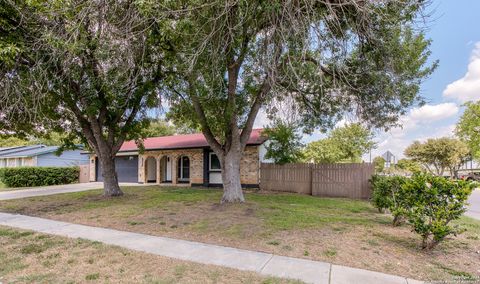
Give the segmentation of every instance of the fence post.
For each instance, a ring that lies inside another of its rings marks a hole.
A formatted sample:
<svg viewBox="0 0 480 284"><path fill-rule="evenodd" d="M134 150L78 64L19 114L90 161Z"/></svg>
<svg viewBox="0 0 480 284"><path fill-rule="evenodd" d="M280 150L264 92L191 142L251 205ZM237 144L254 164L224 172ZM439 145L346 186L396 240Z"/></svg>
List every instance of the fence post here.
<svg viewBox="0 0 480 284"><path fill-rule="evenodd" d="M310 177L310 195L313 195L313 168L312 164L308 164L308 166L310 175L309 179Z"/></svg>

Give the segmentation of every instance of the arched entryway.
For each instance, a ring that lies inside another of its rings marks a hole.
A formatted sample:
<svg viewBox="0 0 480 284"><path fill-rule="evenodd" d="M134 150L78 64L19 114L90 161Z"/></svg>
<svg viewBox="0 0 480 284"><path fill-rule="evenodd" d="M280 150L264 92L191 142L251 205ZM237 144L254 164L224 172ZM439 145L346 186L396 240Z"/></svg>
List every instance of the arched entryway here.
<svg viewBox="0 0 480 284"><path fill-rule="evenodd" d="M189 183L190 181L190 160L188 156L180 156L177 161L177 177L178 183Z"/></svg>
<svg viewBox="0 0 480 284"><path fill-rule="evenodd" d="M157 181L157 166L156 159L153 157L149 157L146 159L145 166L145 178L147 183L156 183Z"/></svg>
<svg viewBox="0 0 480 284"><path fill-rule="evenodd" d="M160 160L160 182L163 183L171 183L172 181L172 159L168 156L163 156Z"/></svg>

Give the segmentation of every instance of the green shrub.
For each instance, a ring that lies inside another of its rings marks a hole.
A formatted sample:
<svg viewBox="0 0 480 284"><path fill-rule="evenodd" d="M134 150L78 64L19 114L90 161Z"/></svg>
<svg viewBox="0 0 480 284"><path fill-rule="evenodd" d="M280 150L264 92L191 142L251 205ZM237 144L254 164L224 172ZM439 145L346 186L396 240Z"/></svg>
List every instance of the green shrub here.
<svg viewBox="0 0 480 284"><path fill-rule="evenodd" d="M0 180L8 187L23 187L42 186L51 185L68 184L78 182L79 174L79 167L18 167L16 168L3 168L0 172Z"/></svg>
<svg viewBox="0 0 480 284"><path fill-rule="evenodd" d="M373 189L372 196L372 203L380 212L384 212L387 208L391 211L395 204L396 199L395 194L399 191L401 187L405 182L407 178L400 176L386 176L374 175L370 181L372 185Z"/></svg>
<svg viewBox="0 0 480 284"><path fill-rule="evenodd" d="M466 210L466 203L475 185L471 183L461 180L452 180L427 174L415 174L412 178L407 180L400 190L400 194L403 204L407 205L404 209L414 232L418 233L422 238L422 248L427 249L432 249L440 242L450 235L456 235L463 231L457 226L451 225L450 222L454 220L459 219Z"/></svg>

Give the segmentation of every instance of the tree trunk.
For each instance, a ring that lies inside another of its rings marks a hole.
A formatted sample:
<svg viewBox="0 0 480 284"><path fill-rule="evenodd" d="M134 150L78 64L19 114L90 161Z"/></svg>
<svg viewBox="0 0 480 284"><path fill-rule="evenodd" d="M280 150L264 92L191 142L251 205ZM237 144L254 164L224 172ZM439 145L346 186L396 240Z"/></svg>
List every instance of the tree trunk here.
<svg viewBox="0 0 480 284"><path fill-rule="evenodd" d="M400 226L404 221L404 220L403 216L399 215L395 215L392 224L395 227Z"/></svg>
<svg viewBox="0 0 480 284"><path fill-rule="evenodd" d="M245 201L241 185L240 176L240 162L242 154L239 149L233 149L227 153L221 160L223 187L224 194L222 198L221 203L228 203L243 202Z"/></svg>
<svg viewBox="0 0 480 284"><path fill-rule="evenodd" d="M121 196L123 193L119 186L118 179L115 167L115 162L114 158L99 156L99 160L102 166L102 174L104 181L104 196L107 197Z"/></svg>

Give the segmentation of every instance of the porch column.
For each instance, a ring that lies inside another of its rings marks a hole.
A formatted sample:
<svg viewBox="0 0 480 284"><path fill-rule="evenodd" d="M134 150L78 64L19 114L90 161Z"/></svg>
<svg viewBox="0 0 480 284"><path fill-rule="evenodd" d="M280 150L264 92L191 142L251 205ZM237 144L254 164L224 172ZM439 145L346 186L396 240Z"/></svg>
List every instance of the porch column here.
<svg viewBox="0 0 480 284"><path fill-rule="evenodd" d="M161 158L162 157L158 156L156 158L156 183L159 184L161 183L161 175L160 162Z"/></svg>
<svg viewBox="0 0 480 284"><path fill-rule="evenodd" d="M143 155L139 155L138 162L138 182L141 183L145 183L146 178L145 175L145 158Z"/></svg>
<svg viewBox="0 0 480 284"><path fill-rule="evenodd" d="M172 170L171 168L172 176L172 184L175 185L177 184L177 170L178 164L177 166L178 160L178 156L172 154L171 157L172 161L171 162Z"/></svg>

